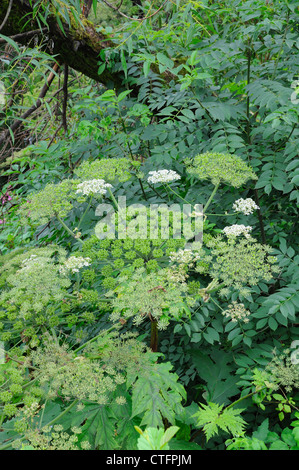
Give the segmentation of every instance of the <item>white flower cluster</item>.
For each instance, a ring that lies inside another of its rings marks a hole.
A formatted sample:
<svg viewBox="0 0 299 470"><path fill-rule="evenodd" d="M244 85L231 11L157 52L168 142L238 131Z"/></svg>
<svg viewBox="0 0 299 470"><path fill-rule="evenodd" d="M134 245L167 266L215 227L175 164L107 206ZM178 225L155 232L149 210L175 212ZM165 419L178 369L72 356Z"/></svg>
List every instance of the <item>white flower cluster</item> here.
<svg viewBox="0 0 299 470"><path fill-rule="evenodd" d="M259 205L258 207L255 202L250 198L245 199L241 198L237 200L236 200L234 204L233 203L233 208L235 212L241 212L246 215L252 214L255 211L253 210L259 209Z"/></svg>
<svg viewBox="0 0 299 470"><path fill-rule="evenodd" d="M181 264L176 268L173 266L166 270L167 272L167 276L169 281L180 284L185 283L187 279L189 276L184 268L184 265Z"/></svg>
<svg viewBox="0 0 299 470"><path fill-rule="evenodd" d="M175 171L171 170L163 169L165 170L154 171L150 171L149 174L150 175L147 180L148 182L153 184L158 183L166 183L174 181L181 179L181 176L177 173Z"/></svg>
<svg viewBox="0 0 299 470"><path fill-rule="evenodd" d="M239 225L235 224L235 225L228 226L223 229L223 231L227 237L234 237L244 234L245 237L248 238L250 237L250 233L248 232L251 232L252 228L251 226Z"/></svg>
<svg viewBox="0 0 299 470"><path fill-rule="evenodd" d="M22 261L21 268L16 272L20 273L26 271L28 271L38 266L41 267L42 265L46 265L48 261L48 259L42 257L38 257L38 256L33 254L28 258L27 258Z"/></svg>
<svg viewBox="0 0 299 470"><path fill-rule="evenodd" d="M59 272L62 274L66 274L69 270L73 273L79 272L80 268L84 267L85 266L89 266L90 264L91 259L87 257L87 258L72 256L65 261L64 265L59 268Z"/></svg>
<svg viewBox="0 0 299 470"><path fill-rule="evenodd" d="M191 249L181 249L176 252L171 252L169 256L170 260L170 261L175 262L179 264L182 264L190 266L197 261L200 257L198 253L194 253Z"/></svg>
<svg viewBox="0 0 299 470"><path fill-rule="evenodd" d="M223 311L222 313L226 318L230 318L232 322L243 321L244 323L248 323L249 321L248 316L250 315L250 311L246 310L244 304L234 301L229 305L227 310Z"/></svg>
<svg viewBox="0 0 299 470"><path fill-rule="evenodd" d="M106 194L107 190L107 188L111 188L112 186L111 184L107 183L102 179L94 179L92 180L88 180L78 184L76 193L83 193L83 195L99 194L104 195Z"/></svg>

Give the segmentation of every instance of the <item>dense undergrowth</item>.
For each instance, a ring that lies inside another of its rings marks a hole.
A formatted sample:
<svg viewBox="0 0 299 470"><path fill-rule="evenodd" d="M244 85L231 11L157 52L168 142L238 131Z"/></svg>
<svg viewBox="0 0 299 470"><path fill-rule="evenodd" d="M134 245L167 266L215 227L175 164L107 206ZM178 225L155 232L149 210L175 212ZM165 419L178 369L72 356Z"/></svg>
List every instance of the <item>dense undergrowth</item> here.
<svg viewBox="0 0 299 470"><path fill-rule="evenodd" d="M70 450L87 449L277 450L299 449L298 378L298 247L296 230L298 199L299 100L297 96L299 47L298 1L227 1L219 2L168 2L160 13L145 21L119 22L113 31L114 46L99 57L99 73L108 68L124 72L123 89L111 89L69 70L67 108L63 107L62 78L58 73L43 107L23 125L24 138L17 137L12 152L2 166L2 186L0 238L0 337L4 350L0 373L0 449ZM52 60L37 47L23 48L8 38L11 59L2 59L1 84L9 92L0 117L3 130L34 102L40 90L40 78ZM8 105L10 84L16 79L20 90Z"/></svg>

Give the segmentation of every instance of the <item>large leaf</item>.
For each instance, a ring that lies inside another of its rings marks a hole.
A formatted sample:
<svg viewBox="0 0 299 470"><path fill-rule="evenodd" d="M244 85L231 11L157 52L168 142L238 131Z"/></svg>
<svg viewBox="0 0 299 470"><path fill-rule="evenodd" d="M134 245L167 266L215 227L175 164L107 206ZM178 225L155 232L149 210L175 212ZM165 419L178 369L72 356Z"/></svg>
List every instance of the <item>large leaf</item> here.
<svg viewBox="0 0 299 470"><path fill-rule="evenodd" d="M221 351L214 350L210 358L199 351L191 351L193 362L198 372L199 377L203 379L207 384L205 398L208 401L212 401L219 404L229 404L229 398L235 395L240 391L236 384L239 379L232 375L233 367L228 364L231 360L231 356Z"/></svg>
<svg viewBox="0 0 299 470"><path fill-rule="evenodd" d="M151 367L146 367L138 372L139 376L135 373L131 373L128 377L127 385L130 386L133 384L132 405L132 417L138 416L142 417L141 424L152 427L163 427L163 416L172 424L175 424L175 415L182 411L181 400L187 396L183 386L177 382L178 378L177 374L170 372L173 366L169 363L162 363L160 364L152 364Z"/></svg>

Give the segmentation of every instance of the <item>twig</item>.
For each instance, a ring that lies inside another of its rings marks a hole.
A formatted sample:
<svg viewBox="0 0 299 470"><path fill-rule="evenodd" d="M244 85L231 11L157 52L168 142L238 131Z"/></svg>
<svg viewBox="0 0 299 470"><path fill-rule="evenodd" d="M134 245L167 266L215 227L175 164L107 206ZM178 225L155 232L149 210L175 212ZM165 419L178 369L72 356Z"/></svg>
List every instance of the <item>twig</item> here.
<svg viewBox="0 0 299 470"><path fill-rule="evenodd" d="M59 63L55 63L52 70L49 75L46 82L42 88L38 98L35 104L28 109L21 117L10 126L10 130L8 129L2 133L1 137L0 138L0 145L6 140L10 132L14 132L23 122L23 121L35 111L42 105L42 101L50 87L50 86L54 79L56 75L56 73L59 67Z"/></svg>
<svg viewBox="0 0 299 470"><path fill-rule="evenodd" d="M0 26L0 32L2 29L5 25L7 21L10 14L13 2L13 0L10 0L10 3L9 3L7 11L4 19L1 25Z"/></svg>
<svg viewBox="0 0 299 470"><path fill-rule="evenodd" d="M65 64L64 69L64 73L63 92L63 100L62 119L62 124L64 128L65 133L67 133L68 129L67 124L67 110L68 90L68 81L69 69L67 64Z"/></svg>
<svg viewBox="0 0 299 470"><path fill-rule="evenodd" d="M19 33L15 35L9 36L9 38L15 41L17 41L21 39L28 39L38 34L44 33L48 31L48 28L41 28L43 29L38 29L30 31L25 32L23 33ZM7 42L6 39L2 38L0 38L0 44L3 44Z"/></svg>

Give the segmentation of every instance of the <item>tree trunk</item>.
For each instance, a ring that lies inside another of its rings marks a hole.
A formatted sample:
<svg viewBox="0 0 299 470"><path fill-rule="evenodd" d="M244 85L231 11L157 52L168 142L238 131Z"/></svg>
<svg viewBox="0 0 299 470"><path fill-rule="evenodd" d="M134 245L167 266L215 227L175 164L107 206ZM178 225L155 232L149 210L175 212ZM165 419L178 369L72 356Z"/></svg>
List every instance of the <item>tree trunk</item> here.
<svg viewBox="0 0 299 470"><path fill-rule="evenodd" d="M37 21L33 16L29 0L14 0L12 4L10 13L5 21L11 0L1 0L0 5L0 25L4 22L0 34L14 38L20 44L26 45L31 38L30 32L33 31L45 40L44 50L48 53L56 57L59 62L63 63L87 76L108 86L114 86L116 89L121 87L125 75L120 71L114 72L106 69L99 77L98 70L99 66L98 64L100 52L108 48L114 48L115 44L101 33L96 31L95 25L86 18L85 15L92 5L86 0L84 14L80 16L83 26L77 24L70 11L69 14L73 27L65 24L62 20L65 35L61 30L54 13L50 13L47 18L48 32L44 29L38 33L34 30L39 30L39 25ZM1 37L0 44L6 42Z"/></svg>

